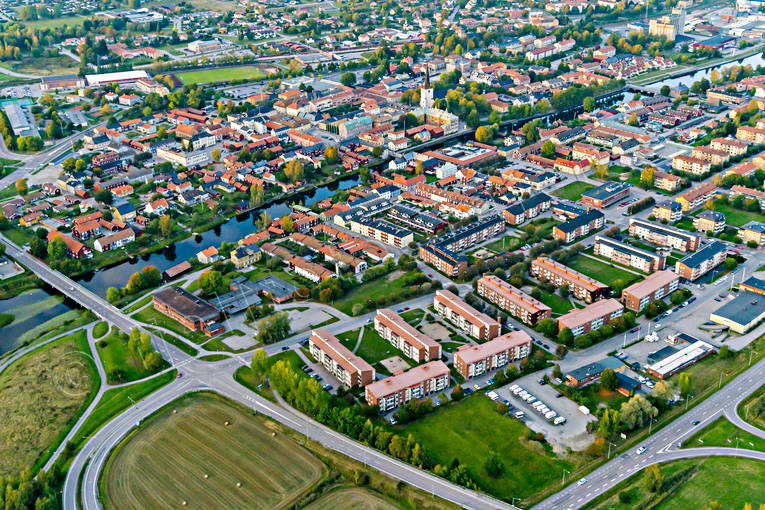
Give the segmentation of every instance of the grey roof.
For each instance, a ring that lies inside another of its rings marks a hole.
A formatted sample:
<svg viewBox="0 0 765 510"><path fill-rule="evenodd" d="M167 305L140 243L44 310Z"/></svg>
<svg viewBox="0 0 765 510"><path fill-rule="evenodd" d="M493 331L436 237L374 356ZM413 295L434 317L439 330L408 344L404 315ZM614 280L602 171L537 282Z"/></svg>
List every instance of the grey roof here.
<svg viewBox="0 0 765 510"><path fill-rule="evenodd" d="M648 354L647 360L648 364L654 364L659 362L678 352L678 349L671 346L666 346L654 352Z"/></svg>
<svg viewBox="0 0 765 510"><path fill-rule="evenodd" d="M292 295L297 289L297 287L274 276L268 276L254 282L253 285L257 288L259 292L266 292L270 295L279 298Z"/></svg>
<svg viewBox="0 0 765 510"><path fill-rule="evenodd" d="M599 218L604 218L603 213L594 209L589 211L556 226L560 230L565 233L574 232L578 228L591 222Z"/></svg>
<svg viewBox="0 0 765 510"><path fill-rule="evenodd" d="M583 198L585 196L600 200L605 200L631 187L630 183L622 182L608 182L587 191L582 194Z"/></svg>
<svg viewBox="0 0 765 510"><path fill-rule="evenodd" d="M694 268L699 266L704 262L712 258L717 254L721 252L727 251L727 246L723 243L719 241L714 241L702 249L680 260L679 263L680 263L690 268Z"/></svg>
<svg viewBox="0 0 765 510"><path fill-rule="evenodd" d="M714 315L722 317L738 324L745 325L750 323L765 314L765 296L744 290L739 292L738 296L724 305L714 312Z"/></svg>

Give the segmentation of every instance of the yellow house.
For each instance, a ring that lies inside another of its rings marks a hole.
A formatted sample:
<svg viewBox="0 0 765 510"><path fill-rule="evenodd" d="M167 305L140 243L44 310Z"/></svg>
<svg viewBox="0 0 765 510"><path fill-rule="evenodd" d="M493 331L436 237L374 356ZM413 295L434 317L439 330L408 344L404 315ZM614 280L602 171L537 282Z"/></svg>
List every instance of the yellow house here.
<svg viewBox="0 0 765 510"><path fill-rule="evenodd" d="M136 212L133 206L129 203L125 203L112 207L112 210L114 217L125 223L135 220L136 216Z"/></svg>
<svg viewBox="0 0 765 510"><path fill-rule="evenodd" d="M41 220L43 216L42 212L34 212L26 215L19 219L19 224L22 226L30 226L36 224Z"/></svg>
<svg viewBox="0 0 765 510"><path fill-rule="evenodd" d="M231 261L238 270L253 264L262 258L260 249L256 244L251 246L241 246L232 251L230 257Z"/></svg>

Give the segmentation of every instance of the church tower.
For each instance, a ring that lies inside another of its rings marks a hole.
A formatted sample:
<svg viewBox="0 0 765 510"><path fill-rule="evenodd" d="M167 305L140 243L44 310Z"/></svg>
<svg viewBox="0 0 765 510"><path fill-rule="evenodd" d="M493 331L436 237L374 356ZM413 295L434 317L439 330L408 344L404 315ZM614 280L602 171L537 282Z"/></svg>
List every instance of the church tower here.
<svg viewBox="0 0 765 510"><path fill-rule="evenodd" d="M426 63L425 75L425 79L422 87L420 91L420 107L424 109L428 109L433 107L434 101L434 91L430 84L429 77L429 68Z"/></svg>

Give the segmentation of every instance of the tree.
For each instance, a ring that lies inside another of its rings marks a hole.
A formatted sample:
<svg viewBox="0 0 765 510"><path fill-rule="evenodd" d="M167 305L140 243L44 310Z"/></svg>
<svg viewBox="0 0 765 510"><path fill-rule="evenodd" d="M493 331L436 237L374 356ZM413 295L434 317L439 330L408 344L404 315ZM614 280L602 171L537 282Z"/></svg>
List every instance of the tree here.
<svg viewBox="0 0 765 510"><path fill-rule="evenodd" d="M256 338L260 342L266 344L274 343L287 337L291 331L291 327L288 315L288 312L279 312L261 319L257 323L257 328L258 332Z"/></svg>
<svg viewBox="0 0 765 510"><path fill-rule="evenodd" d="M221 156L221 152L220 149L216 148L212 151L212 157L213 161L217 162L220 161Z"/></svg>
<svg viewBox="0 0 765 510"><path fill-rule="evenodd" d="M253 354L251 362L251 368L255 376L259 378L265 377L269 368L268 357L263 349L257 349Z"/></svg>
<svg viewBox="0 0 765 510"><path fill-rule="evenodd" d="M597 105L595 100L593 97L589 96L584 98L583 103L583 107L585 112L590 112L594 111Z"/></svg>
<svg viewBox="0 0 765 510"><path fill-rule="evenodd" d="M48 243L47 250L48 255L51 261L62 261L68 257L68 249L66 244L60 235L55 237L52 241Z"/></svg>
<svg viewBox="0 0 765 510"><path fill-rule="evenodd" d="M530 121L523 125L520 130L522 135L526 138L526 142L530 144L538 141L540 137L538 128L536 122Z"/></svg>
<svg viewBox="0 0 765 510"><path fill-rule="evenodd" d="M550 140L546 140L543 144L541 148L541 155L544 157L549 158L555 154L556 150L555 144Z"/></svg>
<svg viewBox="0 0 765 510"><path fill-rule="evenodd" d="M605 408L598 424L598 433L603 437L608 438L614 436L618 432L620 421L619 413L616 409Z"/></svg>
<svg viewBox="0 0 765 510"><path fill-rule="evenodd" d="M159 218L158 225L160 232L164 238L168 238L172 232L173 228L173 221L169 215L164 215Z"/></svg>
<svg viewBox="0 0 765 510"><path fill-rule="evenodd" d="M554 337L557 332L557 325L554 320L549 318L545 318L540 321L537 327L537 330L549 337Z"/></svg>
<svg viewBox="0 0 765 510"><path fill-rule="evenodd" d="M609 391L615 391L618 386L618 378L614 370L610 368L605 368L601 374L600 381L601 387Z"/></svg>
<svg viewBox="0 0 765 510"><path fill-rule="evenodd" d="M565 345L569 346L573 344L574 336L570 328L566 327L558 333L558 340Z"/></svg>
<svg viewBox="0 0 765 510"><path fill-rule="evenodd" d="M653 395L666 401L668 401L674 398L676 390L670 382L662 380L657 382L652 391Z"/></svg>
<svg viewBox="0 0 765 510"><path fill-rule="evenodd" d="M362 314L364 310L364 306L360 303L355 303L352 308L352 315L354 316L358 316Z"/></svg>
<svg viewBox="0 0 765 510"><path fill-rule="evenodd" d="M26 181L24 178L21 178L17 179L15 184L16 190L19 195L25 196L28 192L28 186Z"/></svg>
<svg viewBox="0 0 765 510"><path fill-rule="evenodd" d="M670 299L671 303L675 305L679 305L681 303L685 300L685 296L682 290L677 290L671 294Z"/></svg>
<svg viewBox="0 0 765 510"><path fill-rule="evenodd" d="M329 163L333 163L337 161L339 156L338 148L335 146L327 146L325 150L325 157L326 159Z"/></svg>
<svg viewBox="0 0 765 510"><path fill-rule="evenodd" d="M480 126L476 129L475 136L476 140L482 143L486 143L490 142L493 138L493 131L491 127L487 126Z"/></svg>
<svg viewBox="0 0 765 510"><path fill-rule="evenodd" d="M284 232L288 234L294 233L295 228L293 219L289 215L285 215L285 216L281 218L281 227Z"/></svg>
<svg viewBox="0 0 765 510"><path fill-rule="evenodd" d="M97 202L107 205L111 205L113 200L113 195L109 190L104 189L94 192L94 197Z"/></svg>
<svg viewBox="0 0 765 510"><path fill-rule="evenodd" d="M657 464L652 464L645 469L645 474L647 485L650 491L656 493L661 492L663 486L664 480L664 476Z"/></svg>
<svg viewBox="0 0 765 510"><path fill-rule="evenodd" d="M113 304L119 300L120 298L120 294L118 290L114 287L109 287L107 290L106 294L106 298L109 303Z"/></svg>
<svg viewBox="0 0 765 510"><path fill-rule="evenodd" d="M355 73L351 72L347 72L342 75L340 80L342 85L346 86L347 87L352 87L356 82L356 77Z"/></svg>
<svg viewBox="0 0 765 510"><path fill-rule="evenodd" d="M629 118L627 124L630 126L634 127L638 127L639 125L639 120L636 114L632 113Z"/></svg>
<svg viewBox="0 0 765 510"><path fill-rule="evenodd" d="M156 351L152 351L145 355L143 359L143 363L145 368L150 371L154 371L160 368L162 362L162 358L160 354Z"/></svg>
<svg viewBox="0 0 765 510"><path fill-rule="evenodd" d="M622 404L620 411L621 419L622 423L630 430L646 425L650 419L658 415L658 409L640 395L634 395L630 400Z"/></svg>
<svg viewBox="0 0 765 510"><path fill-rule="evenodd" d="M219 271L213 270L207 270L199 277L199 286L204 294L209 295L216 293L223 282L222 275Z"/></svg>
<svg viewBox="0 0 765 510"><path fill-rule="evenodd" d="M264 200L264 191L262 185L252 185L249 190L250 194L249 202L250 206L258 206L262 204Z"/></svg>
<svg viewBox="0 0 765 510"><path fill-rule="evenodd" d="M495 478L501 475L504 471L505 467L499 455L496 451L492 451L489 457L486 461L484 466L487 472L490 476Z"/></svg>
<svg viewBox="0 0 765 510"><path fill-rule="evenodd" d="M691 373L687 372L682 372L678 377L677 385L678 383L678 388L681 394L686 396L690 394L692 389L692 378Z"/></svg>
<svg viewBox="0 0 765 510"><path fill-rule="evenodd" d="M660 90L661 95L666 96L664 97L669 97L671 89L670 88L668 85L665 85L661 87Z"/></svg>
<svg viewBox="0 0 765 510"><path fill-rule="evenodd" d="M288 179L292 182L297 182L302 180L304 176L304 167L301 161L297 159L292 159L286 163L284 168L284 172Z"/></svg>
<svg viewBox="0 0 765 510"><path fill-rule="evenodd" d="M648 166L643 169L641 173L640 182L641 186L645 189L651 188L654 184L654 178L655 168Z"/></svg>
<svg viewBox="0 0 765 510"><path fill-rule="evenodd" d="M731 257L726 257L723 264L725 269L728 271L731 271L735 269L738 265L738 264L737 260Z"/></svg>

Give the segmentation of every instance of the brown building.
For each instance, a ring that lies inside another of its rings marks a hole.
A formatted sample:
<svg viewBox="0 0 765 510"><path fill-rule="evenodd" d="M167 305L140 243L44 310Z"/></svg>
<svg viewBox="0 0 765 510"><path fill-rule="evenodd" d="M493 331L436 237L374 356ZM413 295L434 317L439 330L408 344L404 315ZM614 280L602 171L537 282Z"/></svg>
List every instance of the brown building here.
<svg viewBox="0 0 765 510"><path fill-rule="evenodd" d="M668 247L683 252L694 251L698 248L700 241L700 237L692 233L664 225L644 220L632 218L629 224L629 234L658 245Z"/></svg>
<svg viewBox="0 0 765 510"><path fill-rule="evenodd" d="M614 262L636 268L647 273L651 273L665 268L665 257L653 252L636 248L631 245L624 243L608 237L596 236L594 247L594 254L604 257Z"/></svg>
<svg viewBox="0 0 765 510"><path fill-rule="evenodd" d="M479 376L491 370L503 367L512 361L525 358L530 355L532 347L532 339L525 331L513 331L482 344L461 346L454 354L454 368L466 379Z"/></svg>
<svg viewBox="0 0 765 510"><path fill-rule="evenodd" d="M314 358L347 387L358 386L366 386L375 380L375 370L371 365L348 349L333 335L325 329L314 329L309 340L309 350Z"/></svg>
<svg viewBox="0 0 765 510"><path fill-rule="evenodd" d="M378 309L374 321L375 329L379 335L388 341L395 347L402 351L405 355L418 362L424 361L437 360L441 358L441 346L429 336L418 331L392 310L387 309Z"/></svg>
<svg viewBox="0 0 765 510"><path fill-rule="evenodd" d="M160 312L174 319L192 331L202 331L210 337L225 330L223 325L219 324L220 312L209 303L180 287L171 286L157 292L153 296L153 307Z"/></svg>
<svg viewBox="0 0 765 510"><path fill-rule="evenodd" d="M421 244L419 247L419 256L424 262L433 266L439 271L451 277L456 277L461 269L467 268L467 261L464 256L457 254L433 244Z"/></svg>
<svg viewBox="0 0 765 510"><path fill-rule="evenodd" d="M634 284L624 289L622 295L622 302L626 308L635 312L640 312L649 304L657 299L661 299L669 295L677 289L679 284L679 276L669 270L664 270L653 273L640 282Z"/></svg>
<svg viewBox="0 0 765 510"><path fill-rule="evenodd" d="M606 285L553 260L547 257L539 257L532 262L531 269L531 273L541 281L546 281L551 283L556 287L560 287L565 284L569 286L570 292L576 297L588 303L596 301L610 294L610 288Z"/></svg>
<svg viewBox="0 0 765 510"><path fill-rule="evenodd" d="M621 316L623 312L623 306L614 298L599 301L589 305L582 309L575 309L557 319L559 332L568 327L575 336L582 335L599 328L607 324L612 320Z"/></svg>
<svg viewBox="0 0 765 510"><path fill-rule="evenodd" d="M465 333L475 338L490 340L499 335L500 331L500 323L486 314L477 310L468 304L458 296L447 290L437 290L433 302L435 312L457 326Z"/></svg>
<svg viewBox="0 0 765 510"><path fill-rule="evenodd" d="M381 412L386 412L406 403L413 399L423 398L429 394L441 392L449 386L450 372L446 364L439 360L414 367L409 370L370 384L365 387L366 400L369 405L378 405Z"/></svg>
<svg viewBox="0 0 765 510"><path fill-rule="evenodd" d="M481 277L477 284L477 291L479 295L516 317L526 324L535 325L542 319L551 317L551 308L495 276L487 273Z"/></svg>
<svg viewBox="0 0 765 510"><path fill-rule="evenodd" d="M567 243L573 242L578 238L589 235L590 233L603 227L605 221L605 217L603 213L595 209L592 209L569 220L554 226L553 229L553 235L554 239L563 241Z"/></svg>

